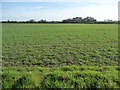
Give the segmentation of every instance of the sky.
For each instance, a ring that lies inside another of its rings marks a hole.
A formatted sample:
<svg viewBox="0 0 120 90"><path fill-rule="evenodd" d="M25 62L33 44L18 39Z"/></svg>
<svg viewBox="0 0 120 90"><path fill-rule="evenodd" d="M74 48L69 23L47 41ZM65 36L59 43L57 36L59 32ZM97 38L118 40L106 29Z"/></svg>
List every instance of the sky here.
<svg viewBox="0 0 120 90"><path fill-rule="evenodd" d="M54 20L55 21L60 21L64 19L76 17L81 17L85 18L85 17L89 16L93 17L99 21L102 21L106 19L118 20L118 1L120 0L75 0L57 0L59 1L53 0L16 0L19 2L15 2L15 0L1 0L2 4L2 20L16 20L20 21L34 19L37 21L43 19L50 21Z"/></svg>

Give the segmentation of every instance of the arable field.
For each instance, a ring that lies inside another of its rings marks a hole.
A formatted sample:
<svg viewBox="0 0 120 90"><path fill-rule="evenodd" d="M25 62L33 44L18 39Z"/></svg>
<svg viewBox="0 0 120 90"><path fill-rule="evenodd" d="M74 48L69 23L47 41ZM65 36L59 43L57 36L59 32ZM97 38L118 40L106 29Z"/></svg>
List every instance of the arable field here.
<svg viewBox="0 0 120 90"><path fill-rule="evenodd" d="M118 28L117 24L3 24L2 37L2 52L3 74L3 88L29 88L33 87L36 88L50 88L48 87L58 88L71 87L75 88L92 87L120 87L120 82L118 78L118 73L120 69L116 66L118 66Z"/></svg>

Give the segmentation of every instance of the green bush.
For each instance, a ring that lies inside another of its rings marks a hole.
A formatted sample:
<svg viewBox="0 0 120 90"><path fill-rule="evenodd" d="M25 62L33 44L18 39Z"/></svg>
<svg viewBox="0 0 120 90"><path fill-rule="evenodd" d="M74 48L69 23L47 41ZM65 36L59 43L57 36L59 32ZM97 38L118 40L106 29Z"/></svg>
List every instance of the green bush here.
<svg viewBox="0 0 120 90"><path fill-rule="evenodd" d="M3 68L2 81L3 88L39 88L116 88L120 87L119 72L120 71L119 67L115 66L106 66L102 67L92 66L63 66L61 67L54 68L30 67L5 67Z"/></svg>
<svg viewBox="0 0 120 90"><path fill-rule="evenodd" d="M17 80L16 81L13 85L12 88L35 88L35 84L33 80L32 80L30 76L26 75L27 76L23 76Z"/></svg>

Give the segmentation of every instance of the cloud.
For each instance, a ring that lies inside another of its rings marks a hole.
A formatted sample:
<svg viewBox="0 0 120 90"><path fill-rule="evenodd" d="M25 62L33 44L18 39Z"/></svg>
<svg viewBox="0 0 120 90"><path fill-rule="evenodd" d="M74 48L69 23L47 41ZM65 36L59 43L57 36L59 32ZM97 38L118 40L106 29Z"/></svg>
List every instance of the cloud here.
<svg viewBox="0 0 120 90"><path fill-rule="evenodd" d="M28 20L32 18L34 18L36 20L44 19L49 20L62 20L67 18L80 17L84 17L82 18L89 16L91 16L95 18L100 21L106 19L110 19L117 20L118 16L117 11L117 7L114 7L110 5L101 5L103 6L99 5L101 6L91 6L79 7L75 7L67 8L59 10L55 9L57 10L53 10L38 12L33 12L25 13L24 15L24 13L21 15L17 15L17 14L13 16L16 18L22 17L24 19L28 19Z"/></svg>
<svg viewBox="0 0 120 90"><path fill-rule="evenodd" d="M46 16L47 17L50 19L50 18L53 19L59 19L60 21L60 18L65 19L66 18L70 18L78 16L78 17L82 17L91 16L97 19L97 20L101 20L99 21L106 19L110 19L117 20L118 16L117 7L115 7L108 5L103 5L101 6L89 6L81 7L77 7L73 8L75 7L68 9L60 10L57 12L58 11L54 12L51 12L53 13L49 12L47 13Z"/></svg>
<svg viewBox="0 0 120 90"><path fill-rule="evenodd" d="M32 7L35 9L43 9L45 7L39 6L37 7Z"/></svg>
<svg viewBox="0 0 120 90"><path fill-rule="evenodd" d="M114 2L112 3L117 2L117 4L119 0L16 0L18 1L14 0L1 0L1 2L90 2L103 3L109 3Z"/></svg>
<svg viewBox="0 0 120 90"><path fill-rule="evenodd" d="M110 19L117 20L118 18L118 11L117 7L118 8L116 4L112 3L109 3L113 1L114 0L106 0L107 4L102 2L104 0L98 1L94 0L90 0L92 1L90 2L85 3L85 1L91 1L89 0L84 0L84 3L73 3L63 2L55 3L57 2L51 3L43 3L45 4L38 2L41 3L37 5L33 3L31 3L32 5L33 6L29 6L25 5L25 7L21 6L17 8L13 11L13 8L12 11L8 13L8 11L4 12L7 14L3 16L5 18L3 19L19 20L17 19L22 20L28 20L32 18L34 18L36 20L44 19L49 20L62 20L68 18L79 17L83 17L83 18L87 16L91 16L97 19L98 20ZM10 13L13 12L14 12L15 13Z"/></svg>
<svg viewBox="0 0 120 90"><path fill-rule="evenodd" d="M20 10L24 12L25 11L29 12L39 9L43 9L45 7L41 6L37 6L35 7L29 7L21 8Z"/></svg>

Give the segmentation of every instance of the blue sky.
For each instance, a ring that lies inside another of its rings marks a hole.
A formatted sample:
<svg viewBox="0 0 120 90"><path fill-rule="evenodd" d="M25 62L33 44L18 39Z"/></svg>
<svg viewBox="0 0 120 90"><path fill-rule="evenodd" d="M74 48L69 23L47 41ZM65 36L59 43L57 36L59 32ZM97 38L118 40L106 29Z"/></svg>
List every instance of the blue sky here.
<svg viewBox="0 0 120 90"><path fill-rule="evenodd" d="M95 0L78 0L77 2L73 2L73 0L72 0L61 2L58 0L60 2L54 2L56 1L52 0L52 2L48 2L45 0L43 0L47 2L41 2L41 0L38 1L34 0L34 2L32 2L32 0L28 2L28 0L23 0L27 2L23 2L22 0L18 2L14 2L14 0L2 0L2 20L28 20L33 19L37 20L44 19L51 21L52 20L59 20L59 21L63 19L77 17L83 17L83 18L87 16L91 16L95 18L100 21L105 19L109 19L116 20L118 19L118 0L108 0L104 1L104 0L99 1Z"/></svg>

